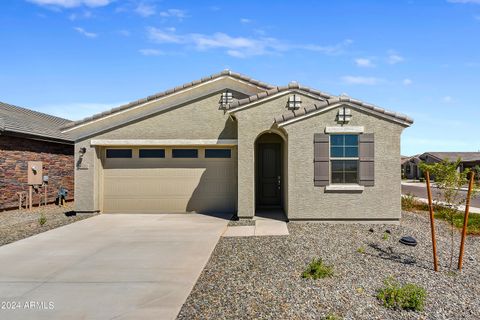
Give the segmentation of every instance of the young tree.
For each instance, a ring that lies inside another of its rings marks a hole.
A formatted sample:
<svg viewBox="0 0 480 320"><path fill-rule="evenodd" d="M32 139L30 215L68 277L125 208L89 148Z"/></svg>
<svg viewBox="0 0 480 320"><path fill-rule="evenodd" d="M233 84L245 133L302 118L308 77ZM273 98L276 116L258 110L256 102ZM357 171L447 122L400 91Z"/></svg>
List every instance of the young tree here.
<svg viewBox="0 0 480 320"><path fill-rule="evenodd" d="M470 169L466 169L462 172L458 171L461 161L460 157L457 161L449 161L448 159L438 163L428 164L423 162L419 165L422 171L428 171L434 178L435 183L438 187L437 200L444 203L437 210L447 218L451 226L450 232L451 238L450 262L449 269L452 269L454 254L454 242L455 228L454 223L455 215L459 210L460 207L466 203L466 197L460 189L468 184L469 175L471 171ZM477 190L475 188L472 193L472 197L476 194Z"/></svg>

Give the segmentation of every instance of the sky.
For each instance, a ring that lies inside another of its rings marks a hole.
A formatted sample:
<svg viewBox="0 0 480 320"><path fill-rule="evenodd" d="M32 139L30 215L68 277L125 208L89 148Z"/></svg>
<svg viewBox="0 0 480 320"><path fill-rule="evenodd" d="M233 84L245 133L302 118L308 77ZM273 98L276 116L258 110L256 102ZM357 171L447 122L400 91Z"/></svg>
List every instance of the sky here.
<svg viewBox="0 0 480 320"><path fill-rule="evenodd" d="M428 151L480 151L480 105L475 94L480 90L480 0L394 1L345 0L333 1L195 1L115 0L1 0L0 5L0 101L76 120L227 69L276 85L284 85L292 81L335 95L344 94L412 117L416 122L402 133L402 155L411 155Z"/></svg>

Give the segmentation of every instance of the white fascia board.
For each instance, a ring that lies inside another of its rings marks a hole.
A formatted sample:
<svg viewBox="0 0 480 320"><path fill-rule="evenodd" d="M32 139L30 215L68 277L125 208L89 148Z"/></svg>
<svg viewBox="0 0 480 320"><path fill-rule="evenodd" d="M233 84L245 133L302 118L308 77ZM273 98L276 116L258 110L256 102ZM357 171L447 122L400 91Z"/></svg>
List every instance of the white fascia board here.
<svg viewBox="0 0 480 320"><path fill-rule="evenodd" d="M334 134L339 133L337 134L348 133L355 133L359 134L364 133L365 129L364 130L364 126L327 126L325 129L325 133L331 134L333 133Z"/></svg>
<svg viewBox="0 0 480 320"><path fill-rule="evenodd" d="M93 146L187 146L200 145L223 146L234 146L238 144L238 139L92 139L90 143L92 147Z"/></svg>

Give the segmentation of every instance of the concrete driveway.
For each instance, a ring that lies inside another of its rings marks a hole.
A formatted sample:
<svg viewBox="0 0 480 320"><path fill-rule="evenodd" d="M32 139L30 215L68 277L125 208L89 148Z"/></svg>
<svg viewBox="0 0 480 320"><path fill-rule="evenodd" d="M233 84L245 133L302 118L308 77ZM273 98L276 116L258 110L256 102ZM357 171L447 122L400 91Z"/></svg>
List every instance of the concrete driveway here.
<svg viewBox="0 0 480 320"><path fill-rule="evenodd" d="M208 260L219 238L226 228L228 220L196 214L119 214L115 215L101 215L50 231L1 247L0 248L0 319L171 319L175 318Z"/></svg>

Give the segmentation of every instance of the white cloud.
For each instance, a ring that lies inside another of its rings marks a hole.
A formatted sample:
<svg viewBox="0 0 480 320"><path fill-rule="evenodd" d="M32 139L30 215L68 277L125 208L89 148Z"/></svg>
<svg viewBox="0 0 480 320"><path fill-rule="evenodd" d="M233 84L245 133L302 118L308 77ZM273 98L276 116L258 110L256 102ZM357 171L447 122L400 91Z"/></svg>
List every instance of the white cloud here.
<svg viewBox="0 0 480 320"><path fill-rule="evenodd" d="M369 85L376 85L383 82L383 79L372 77L356 76L346 75L348 76L344 76L341 78L344 83L349 84Z"/></svg>
<svg viewBox="0 0 480 320"><path fill-rule="evenodd" d="M240 21L241 23L246 24L253 22L249 19L245 18L241 18Z"/></svg>
<svg viewBox="0 0 480 320"><path fill-rule="evenodd" d="M353 43L353 40L347 39L335 45L320 46L322 45L312 45L312 44L301 46L296 46L299 48L307 50L314 51L322 53L329 55L335 55L340 54L345 52L345 49Z"/></svg>
<svg viewBox="0 0 480 320"><path fill-rule="evenodd" d="M83 35L86 37L91 38L95 38L99 35L98 34L91 32L89 32L84 29L80 27L75 27L74 30Z"/></svg>
<svg viewBox="0 0 480 320"><path fill-rule="evenodd" d="M98 7L105 6L111 3L113 1L111 0L26 0L28 1L35 4L43 6L50 6L68 8L73 8L82 6L93 7Z"/></svg>
<svg viewBox="0 0 480 320"><path fill-rule="evenodd" d="M84 12L80 14L78 13L73 13L68 16L69 20L74 21L81 19L88 19L92 17L93 16L91 11L84 11Z"/></svg>
<svg viewBox="0 0 480 320"><path fill-rule="evenodd" d="M394 51L393 52L392 50L388 52L387 63L392 64L392 65L397 64L404 61L405 60L404 57L403 57Z"/></svg>
<svg viewBox="0 0 480 320"><path fill-rule="evenodd" d="M155 49L140 49L139 51L142 55L147 56L158 56L166 54L163 51Z"/></svg>
<svg viewBox="0 0 480 320"><path fill-rule="evenodd" d="M448 103L449 103L453 102L453 98L452 97L447 95L448 96L445 96L442 98L443 102Z"/></svg>
<svg viewBox="0 0 480 320"><path fill-rule="evenodd" d="M319 52L325 54L340 54L351 42L351 40L346 40L338 44L329 46L322 46L309 44L305 45L289 44L274 38L262 36L256 37L252 37L232 36L225 33L218 32L210 35L197 33L177 34L174 28L164 29L149 27L147 31L148 36L151 41L162 44L173 44L182 45L187 49L192 48L196 50L203 51L218 49L224 49L226 54L238 58L244 58L254 56L272 54L277 54L292 50L305 50Z"/></svg>
<svg viewBox="0 0 480 320"><path fill-rule="evenodd" d="M480 0L447 0L447 2L453 3L468 4L480 4Z"/></svg>
<svg viewBox="0 0 480 320"><path fill-rule="evenodd" d="M375 66L370 59L364 58L359 58L355 59L355 62L358 67L375 67Z"/></svg>
<svg viewBox="0 0 480 320"><path fill-rule="evenodd" d="M160 12L160 16L167 18L171 18L170 17L179 19L181 20L188 17L187 16L186 11L178 9L168 9L168 10Z"/></svg>
<svg viewBox="0 0 480 320"><path fill-rule="evenodd" d="M142 3L141 3L135 8L134 12L138 14L143 17L148 17L156 14L156 10L155 6Z"/></svg>
<svg viewBox="0 0 480 320"><path fill-rule="evenodd" d="M408 78L407 78L402 81L403 85L408 86L412 84L412 80Z"/></svg>

